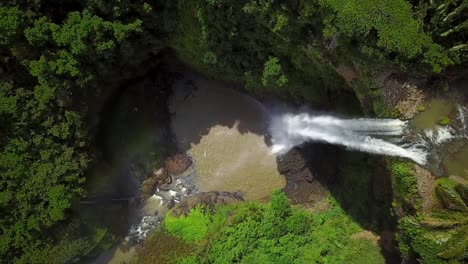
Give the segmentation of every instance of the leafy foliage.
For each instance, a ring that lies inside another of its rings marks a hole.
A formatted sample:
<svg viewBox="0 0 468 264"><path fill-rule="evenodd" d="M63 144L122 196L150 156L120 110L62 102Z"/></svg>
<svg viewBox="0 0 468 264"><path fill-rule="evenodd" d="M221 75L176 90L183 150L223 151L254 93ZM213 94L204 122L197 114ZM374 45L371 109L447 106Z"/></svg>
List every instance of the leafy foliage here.
<svg viewBox="0 0 468 264"><path fill-rule="evenodd" d="M225 79L245 82L247 88L257 92L272 91L328 106L337 103L338 98L345 98L346 104L354 103L350 96L334 96L338 94L352 95L343 88L348 85L337 73L334 65L374 58L368 69L377 65L410 64L417 68L431 66L434 72L443 71L449 64L462 65L468 60L466 51L467 1L411 1L395 0L382 2L373 0L270 1L266 0L246 1L221 0L185 1L75 1L21 1L13 0L0 3L0 169L2 173L0 180L0 258L23 263L40 262L46 259L58 262L75 262L81 255L90 253L101 242L91 234L102 234L103 240L110 240L111 235L103 235L105 231L91 230L77 236L78 227L67 230L71 224L69 210L75 200L83 196L84 173L93 157L93 134L102 102L109 92L125 80L145 71L149 67L141 67L143 62L155 61L153 56L164 48L171 48L181 60L204 72ZM232 236L239 240L238 255L247 261L257 259L266 261L279 254L284 259L291 259L300 249L290 248L293 243L306 243L307 236L316 224L297 210L272 201L271 206L249 205L243 209L251 220L235 214L232 218L232 226L244 231L253 229L264 244L244 244L243 235L232 228ZM214 214L200 211L191 216L173 221L173 232L192 241L210 235L217 221ZM395 164L392 168L396 179L396 193L408 210L418 206L420 202L414 189L414 180L407 166ZM333 245L320 254L323 263L335 257L326 257ZM376 103L375 112L384 112L384 108ZM274 251L275 246L286 250L280 254ZM194 222L201 232L190 229ZM268 243L266 236L278 239ZM439 194L447 191L441 184ZM284 222L278 221L279 216L289 220ZM65 230L71 234L61 234Z"/></svg>
<svg viewBox="0 0 468 264"><path fill-rule="evenodd" d="M262 84L265 86L273 86L282 87L286 85L288 81L287 77L284 75L282 71L281 66L278 59L273 57L269 57L271 58L265 63L262 79Z"/></svg>
<svg viewBox="0 0 468 264"><path fill-rule="evenodd" d="M448 117L446 116L442 118L439 122L440 125L446 126L450 124L451 123L451 119Z"/></svg>
<svg viewBox="0 0 468 264"><path fill-rule="evenodd" d="M179 237L188 242L192 241L196 241L201 239L205 237L208 233L210 231L224 222L226 218L226 211L220 209L214 214L210 214L207 209L201 206L198 206L190 211L187 216L174 217L169 213L166 218L164 223L166 228L169 233L175 236Z"/></svg>
<svg viewBox="0 0 468 264"><path fill-rule="evenodd" d="M365 37L371 39L377 39L376 45L382 48L388 52L396 52L408 58L412 58L423 53L426 60L438 73L444 67L452 62L448 57L445 51L439 46L433 43L430 37L420 30L420 22L412 17L410 3L403 0L383 1L370 0L362 1L358 0L354 1L322 0L322 6L329 7L335 12L327 21L326 28L329 36L331 31L351 37Z"/></svg>
<svg viewBox="0 0 468 264"><path fill-rule="evenodd" d="M230 215L226 223L215 232L208 236L209 241L204 245L200 245L200 249L197 254L177 260L178 263L312 263L337 263L341 262L352 263L384 263L383 257L380 255L378 247L369 241L358 238L351 238L352 234L362 231L357 224L347 217L341 209L335 204L325 213L311 214L303 209L291 207L284 193L276 191L272 195L270 201L267 205L249 202L231 206L229 211ZM206 216L197 214L204 220Z"/></svg>
<svg viewBox="0 0 468 264"><path fill-rule="evenodd" d="M57 263L75 261L82 255L88 254L100 244L101 239L91 239L93 235L104 234L105 240L110 240L111 235L99 229L89 230L76 236L78 227L68 230L70 211L73 201L85 194L82 185L85 180L83 176L91 159L93 135L89 133L91 126L89 108L95 108L93 102L101 100L107 86L115 87L114 82L126 77L111 78L122 65L131 66L135 62L141 63L143 57L134 56L140 51L133 42L143 46L150 42L136 40L143 31L142 20L129 16L130 8L120 14L128 14L122 19L95 12L97 6L71 5L63 8L53 1L37 1L27 4L22 1L10 1L0 5L0 121L0 169L2 173L0 181L0 209L2 213L0 221L0 258L22 263L44 262ZM68 235L58 234L67 229ZM56 244L58 240L63 240L65 244ZM146 48L145 55L153 50ZM135 9L144 3L137 3ZM146 15L143 19L151 19Z"/></svg>

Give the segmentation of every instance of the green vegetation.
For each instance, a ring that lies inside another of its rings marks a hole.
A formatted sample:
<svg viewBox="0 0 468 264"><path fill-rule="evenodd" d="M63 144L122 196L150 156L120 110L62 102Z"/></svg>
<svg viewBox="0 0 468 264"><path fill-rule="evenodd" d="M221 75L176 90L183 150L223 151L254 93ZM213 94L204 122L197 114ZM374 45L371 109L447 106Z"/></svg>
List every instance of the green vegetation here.
<svg viewBox="0 0 468 264"><path fill-rule="evenodd" d="M265 86L282 87L286 85L288 81L286 76L282 73L281 66L280 64L279 66L279 60L276 58L270 57L268 61L265 64L265 65L262 77L262 84Z"/></svg>
<svg viewBox="0 0 468 264"><path fill-rule="evenodd" d="M156 230L144 241L144 246L138 253L135 259L132 263L147 264L161 264L174 262L174 260L183 257L193 254L196 249L196 246L188 243L180 239L161 230Z"/></svg>
<svg viewBox="0 0 468 264"><path fill-rule="evenodd" d="M397 207L402 207L403 210L408 213L411 214L415 212L420 209L421 205L421 198L417 189L417 181L415 177L413 168L414 164L408 161L404 161L400 159L390 159L390 171L393 177L394 193L395 198L394 199L398 204L393 205Z"/></svg>
<svg viewBox="0 0 468 264"><path fill-rule="evenodd" d="M423 54L424 61L431 65L436 72L440 72L445 66L452 63L443 48L432 42L431 38L420 30L420 22L413 18L411 11L412 5L404 0L387 1L383 2L378 0L356 1L322 0L324 6L329 7L335 12L327 17L324 30L325 37L331 37L335 34L343 34L349 37L365 37L369 43L376 42L377 47L383 48L387 53L396 53L402 56L410 59L418 55Z"/></svg>
<svg viewBox="0 0 468 264"><path fill-rule="evenodd" d="M79 222L79 216L71 215L70 209L74 201L85 194L83 184L85 180L83 176L94 154L92 129L94 115L100 110L100 106L109 90L126 77L115 78L123 64L129 68L135 63L139 64L151 54L151 48L141 48L149 42L138 42L146 28L141 24L149 16L131 17L142 3L128 6L124 9L113 8L114 13L110 14L105 4L91 1L85 6L64 4L52 1L37 1L27 4L20 1L9 1L8 4L0 4L0 109L1 126L0 155L0 169L2 173L0 184L0 206L2 213L0 221L0 258L20 263L54 263L75 262L83 255L87 255L95 249L107 248L100 242L114 240L108 232L100 228L87 226ZM75 217L78 222L70 221Z"/></svg>
<svg viewBox="0 0 468 264"><path fill-rule="evenodd" d="M190 227L192 222L195 226L201 222L205 223L208 216L213 217L212 224L220 220L214 215L220 215L219 210L227 212L229 214L222 213L224 223L206 234L204 238L192 255L173 260L173 263L302 263L384 263L379 247L365 236L359 236L363 231L356 223L352 221L334 201L330 199L330 207L326 212L312 214L301 208L291 207L284 193L277 191L272 194L269 204L249 202L219 208L213 213L201 213L201 208L197 207L186 217L182 217L177 220L171 217L171 225L178 221L178 225ZM145 246L140 255L151 258L145 255L150 253L152 259L157 259L158 254L166 254L168 249L149 252ZM170 234L180 236L184 240L190 240L194 237L192 232L172 232L168 230ZM151 245L161 238L155 235L147 242ZM168 222L164 226L168 228ZM137 263L149 263L143 261Z"/></svg>
<svg viewBox="0 0 468 264"><path fill-rule="evenodd" d="M171 214L167 215L164 222L165 229L171 234L180 238L188 242L191 242L199 240L203 238L210 232L220 227L224 222L226 218L227 212L227 208L218 208L214 213L210 213L207 208L201 207L203 206L198 206L190 211L188 215L184 216L175 217Z"/></svg>
<svg viewBox="0 0 468 264"><path fill-rule="evenodd" d="M376 75L388 71L428 75L445 71L449 65L456 71L468 63L466 36L468 4L464 1L385 1L369 0L271 1L267 0L245 1L223 0L147 1L141 0L91 1L24 1L12 0L0 2L0 212L0 259L18 263L46 263L77 262L83 256L108 247L117 238L103 227L91 225L72 212L73 205L86 195L84 188L85 172L102 157L96 143L101 111L112 93L129 80L144 75L167 54L173 54L196 70L216 78L245 84L247 89L261 95L274 93L300 102L310 102L325 108L335 108L349 113L359 111L359 103L366 113L387 116L396 114L384 105L374 81ZM312 243L318 243L322 251L312 248L303 255L329 262L352 259L351 250L369 246L342 238L349 231L338 229L338 244L304 237L308 235L320 236L317 220L290 208L285 216L310 222L310 229L288 235L282 234L291 227L283 226L273 234L257 229L262 244L245 245L245 251L239 250L237 257L267 259L279 255L286 260L298 254ZM198 241L212 233L213 214L201 208L181 220L167 218L168 230L188 241ZM400 163L390 165L395 181L395 196L406 212L416 211L420 204L408 163ZM258 205L249 205L268 220L252 219L230 224L232 228L257 224L264 229L274 223L275 209ZM226 247L228 233L214 232L221 239L208 250L212 260L218 257L216 248ZM348 228L355 229L335 205L330 211ZM355 78L345 79L336 68L347 64ZM199 233L184 223L194 224L195 219ZM443 196L447 189L440 186L437 194ZM232 231L233 238L240 240L242 234ZM275 237L274 245L268 244L267 237ZM449 118L441 120L442 126L451 123ZM281 248L283 253L274 253L273 247ZM225 221L233 221L235 215Z"/></svg>
<svg viewBox="0 0 468 264"><path fill-rule="evenodd" d="M441 207L428 214L411 216L409 215L402 218L399 225L400 229L400 248L403 254L408 257L414 256L421 259L423 263L460 263L468 247L468 210L467 206L461 197L461 193L456 192L462 185L446 178L442 178L437 181L436 194L442 203Z"/></svg>
<svg viewBox="0 0 468 264"><path fill-rule="evenodd" d="M445 126L449 125L451 123L451 119L448 117L446 116L442 118L439 122L440 125Z"/></svg>

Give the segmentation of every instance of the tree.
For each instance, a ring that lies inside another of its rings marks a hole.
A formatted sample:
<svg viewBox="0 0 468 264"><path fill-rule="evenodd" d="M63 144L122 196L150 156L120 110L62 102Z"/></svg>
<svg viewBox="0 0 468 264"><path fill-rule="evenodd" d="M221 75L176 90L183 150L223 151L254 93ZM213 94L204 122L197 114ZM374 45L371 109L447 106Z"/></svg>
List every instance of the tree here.
<svg viewBox="0 0 468 264"><path fill-rule="evenodd" d="M369 39L376 37L376 45L384 49L386 52L399 54L404 57L410 59L422 55L428 59L423 60L431 65L434 71L439 72L448 65L453 63L449 58L446 51L437 44L433 42L430 36L421 30L422 27L421 22L413 18L411 10L412 6L405 0L380 1L374 0L355 0L351 1L329 0L322 0L321 3L324 8L329 8L333 11L325 20L325 30L326 36L330 37L335 33L346 35L348 37L363 37ZM376 36L372 35L375 29Z"/></svg>
<svg viewBox="0 0 468 264"><path fill-rule="evenodd" d="M288 81L287 77L286 77L282 71L281 65L279 63L279 59L275 57L270 57L268 61L266 62L265 62L262 79L262 84L265 86L282 87L286 85Z"/></svg>

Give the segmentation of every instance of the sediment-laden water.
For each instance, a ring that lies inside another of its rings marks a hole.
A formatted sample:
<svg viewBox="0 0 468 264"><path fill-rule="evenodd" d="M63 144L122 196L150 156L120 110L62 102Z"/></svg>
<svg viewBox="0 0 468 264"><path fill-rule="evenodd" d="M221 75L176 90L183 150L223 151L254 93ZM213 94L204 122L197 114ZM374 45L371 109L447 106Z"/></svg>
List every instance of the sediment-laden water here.
<svg viewBox="0 0 468 264"><path fill-rule="evenodd" d="M173 129L182 148L190 154L194 161L197 174L196 184L199 191L221 191L240 192L247 199L259 199L270 195L274 189L280 189L285 186L285 178L277 171L276 157L271 152L266 140L268 129L269 115L257 101L237 91L226 87L224 83L207 80L199 77L190 77L176 82L171 108L173 114Z"/></svg>

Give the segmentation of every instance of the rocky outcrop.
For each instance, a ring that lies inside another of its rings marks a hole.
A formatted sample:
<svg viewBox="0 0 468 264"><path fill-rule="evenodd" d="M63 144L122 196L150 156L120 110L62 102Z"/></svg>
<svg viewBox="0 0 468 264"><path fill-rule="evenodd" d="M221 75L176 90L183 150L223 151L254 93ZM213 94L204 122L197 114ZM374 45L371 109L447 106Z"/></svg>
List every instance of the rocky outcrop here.
<svg viewBox="0 0 468 264"><path fill-rule="evenodd" d="M414 174L416 178L418 191L421 198L421 208L422 212L426 213L430 211L432 207L433 203L433 192L435 185L435 177L427 170L420 166L415 164L414 167Z"/></svg>
<svg viewBox="0 0 468 264"><path fill-rule="evenodd" d="M337 73L343 77L349 85L354 79L355 79L359 77L358 72L351 66L346 65L344 64L340 64L336 69Z"/></svg>
<svg viewBox="0 0 468 264"><path fill-rule="evenodd" d="M209 192L199 193L193 196L190 196L183 200L172 209L172 216L178 217L181 215L187 215L191 209L197 206L201 205L210 210L213 210L216 206L229 204L244 201L240 194L236 193L224 192L213 191Z"/></svg>
<svg viewBox="0 0 468 264"><path fill-rule="evenodd" d="M192 161L190 157L185 153L177 153L173 155L166 159L165 164L165 168L170 176L176 176L181 174L187 170L192 164Z"/></svg>
<svg viewBox="0 0 468 264"><path fill-rule="evenodd" d="M415 85L405 82L393 77L390 77L385 80L381 86L381 92L384 102L389 109L398 109L401 119L409 119L415 116L418 112L418 106L422 105L426 96L422 90Z"/></svg>
<svg viewBox="0 0 468 264"><path fill-rule="evenodd" d="M448 179L440 179L436 187L436 193L441 203L444 208L452 211L456 211L466 213L468 213L468 208L465 202L460 194L457 190L466 190L467 187L460 183L456 183ZM464 195L464 192L460 193Z"/></svg>
<svg viewBox="0 0 468 264"><path fill-rule="evenodd" d="M144 180L140 186L140 190L142 198L146 198L153 195L158 185L171 182L173 177L178 176L182 174L188 170L192 164L192 161L188 155L184 153L177 153L166 159L164 167L153 171L152 175Z"/></svg>
<svg viewBox="0 0 468 264"><path fill-rule="evenodd" d="M170 179L170 177L165 168L160 168L162 169L156 170L154 171L152 175L143 181L140 186L140 195L142 198L146 198L154 194L155 191L158 185L168 182Z"/></svg>
<svg viewBox="0 0 468 264"><path fill-rule="evenodd" d="M326 197L327 191L325 189L314 175L309 166L308 162L304 157L306 156L296 148L294 148L278 160L278 170L286 179L286 185L283 190L293 204L301 204L307 207L312 207L316 205L316 203L322 200ZM311 159L315 158L309 156Z"/></svg>

